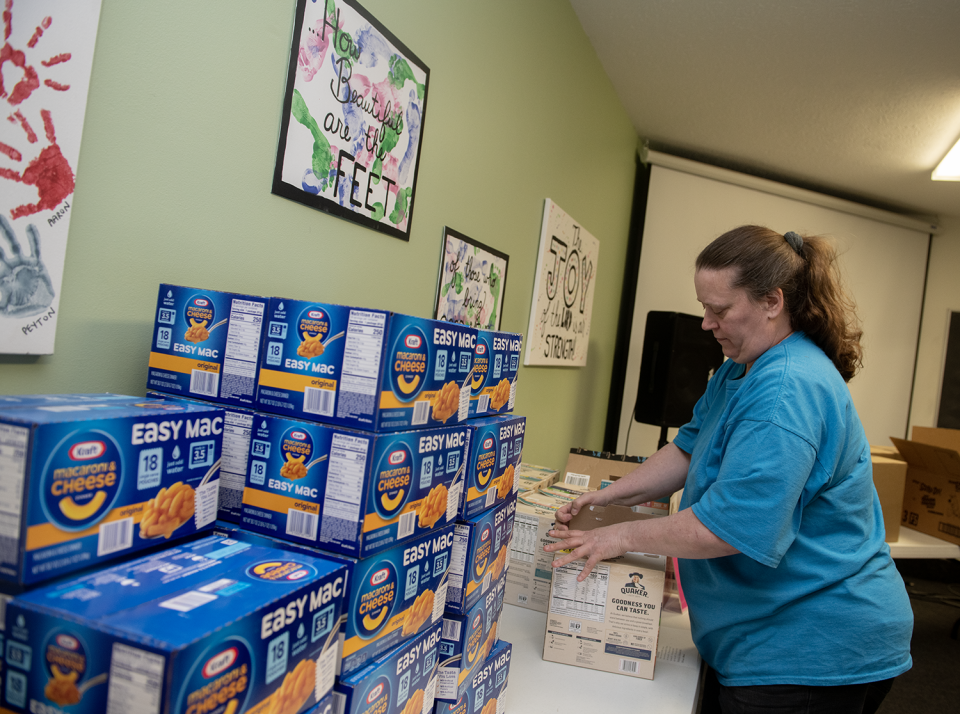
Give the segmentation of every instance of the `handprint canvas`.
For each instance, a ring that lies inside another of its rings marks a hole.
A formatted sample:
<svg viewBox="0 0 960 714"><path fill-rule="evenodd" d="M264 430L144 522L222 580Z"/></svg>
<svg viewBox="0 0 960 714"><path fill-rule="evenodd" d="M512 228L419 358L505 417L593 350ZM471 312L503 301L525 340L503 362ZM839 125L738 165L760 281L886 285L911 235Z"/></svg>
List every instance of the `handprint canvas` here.
<svg viewBox="0 0 960 714"><path fill-rule="evenodd" d="M405 240L409 241L430 69L354 0L298 0L272 193Z"/></svg>
<svg viewBox="0 0 960 714"><path fill-rule="evenodd" d="M0 113L7 120L0 123L0 352L11 354L49 354L53 352L73 194L101 0L4 0L2 18L3 36L0 51Z"/></svg>

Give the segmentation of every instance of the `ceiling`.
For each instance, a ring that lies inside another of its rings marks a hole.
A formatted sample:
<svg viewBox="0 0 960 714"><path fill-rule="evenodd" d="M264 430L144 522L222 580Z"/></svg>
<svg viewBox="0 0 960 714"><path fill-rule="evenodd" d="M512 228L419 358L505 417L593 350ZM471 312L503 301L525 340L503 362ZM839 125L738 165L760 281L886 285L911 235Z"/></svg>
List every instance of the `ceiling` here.
<svg viewBox="0 0 960 714"><path fill-rule="evenodd" d="M960 135L960 0L570 0L638 134L653 149L789 183L892 210L923 216L960 216L960 182L931 182L930 173Z"/></svg>

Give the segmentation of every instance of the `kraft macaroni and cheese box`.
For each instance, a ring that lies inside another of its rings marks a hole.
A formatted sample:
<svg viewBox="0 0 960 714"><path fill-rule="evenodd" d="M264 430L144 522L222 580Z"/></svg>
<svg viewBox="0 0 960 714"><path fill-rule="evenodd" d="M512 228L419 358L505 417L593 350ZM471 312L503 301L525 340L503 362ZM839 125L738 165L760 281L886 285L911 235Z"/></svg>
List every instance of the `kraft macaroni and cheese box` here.
<svg viewBox="0 0 960 714"><path fill-rule="evenodd" d="M525 427L525 416L503 416L471 420L467 424L471 431L470 440L470 453L465 474L464 489L458 494L461 502L459 514L461 518L468 519L513 497L519 491L519 481L516 477L516 469L520 465Z"/></svg>
<svg viewBox="0 0 960 714"><path fill-rule="evenodd" d="M519 366L523 334L498 331L478 330L477 340L474 355L474 362L469 409L469 417L473 418L513 412L516 394L516 379Z"/></svg>
<svg viewBox="0 0 960 714"><path fill-rule="evenodd" d="M267 711L294 714L310 709L328 695L334 682L337 623L342 612L346 567L335 562L217 536L210 536L21 595L6 605L4 706L16 712L74 712L78 714L121 712L188 714L217 714Z"/></svg>
<svg viewBox="0 0 960 714"><path fill-rule="evenodd" d="M263 337L262 330L267 299L262 297L162 284L159 289L148 371L147 388L179 396L196 398L238 407L252 407L255 400Z"/></svg>
<svg viewBox="0 0 960 714"><path fill-rule="evenodd" d="M438 622L415 638L392 650L348 677L342 677L336 682L334 692L335 706L338 714L369 714L374 711L383 714L433 714L436 679L439 660L439 649L442 625Z"/></svg>
<svg viewBox="0 0 960 714"><path fill-rule="evenodd" d="M498 638L498 627L503 605L505 580L501 576L483 598L465 613L457 614L448 612L444 614L440 649L441 659L436 695L437 699L454 702L460 698L468 687L473 674L486 660Z"/></svg>
<svg viewBox="0 0 960 714"><path fill-rule="evenodd" d="M467 419L477 330L456 324L368 309L274 298L269 303L267 331L259 379L258 410L292 417L379 432L405 430L456 424Z"/></svg>
<svg viewBox="0 0 960 714"><path fill-rule="evenodd" d="M457 426L380 435L262 414L256 416L251 440L248 476L243 496L242 525L252 531L350 556L365 558L430 531L436 525L453 521L459 504L453 484L457 477L462 481L468 446L468 429Z"/></svg>
<svg viewBox="0 0 960 714"><path fill-rule="evenodd" d="M437 527L419 537L362 560L325 552L309 547L230 528L228 524L221 524L217 531L253 543L268 542L278 547L296 552L313 553L346 564L348 568L348 588L345 598L345 614L340 628L341 653L338 674L346 676L438 622L443 615L446 598L448 572L454 540L453 525Z"/></svg>
<svg viewBox="0 0 960 714"><path fill-rule="evenodd" d="M0 472L6 497L0 500L0 579L20 585L31 585L94 565L212 527L216 518L224 415L219 407L141 399L137 402L119 402L90 409L69 405L0 409Z"/></svg>
<svg viewBox="0 0 960 714"><path fill-rule="evenodd" d="M80 394L37 394L15 395L0 395L0 409L51 406L59 407L66 412L71 406L79 410L103 408L112 404L142 401L142 397L104 393L82 393Z"/></svg>
<svg viewBox="0 0 960 714"><path fill-rule="evenodd" d="M495 585L509 565L509 546L513 529L517 500L512 498L492 509L470 519L456 522L446 608L450 612L463 613L469 611L477 601Z"/></svg>
<svg viewBox="0 0 960 714"><path fill-rule="evenodd" d="M495 646L482 666L475 670L460 698L454 704L438 700L433 714L502 714L505 710L505 696L509 681L508 677L512 652L512 644L501 639Z"/></svg>
<svg viewBox="0 0 960 714"><path fill-rule="evenodd" d="M219 406L224 412L222 455L219 482L217 519L240 524L243 491L246 478L251 436L256 412L249 409L224 405L216 405L200 400L195 400L148 391L147 397L153 399L161 399L213 406Z"/></svg>

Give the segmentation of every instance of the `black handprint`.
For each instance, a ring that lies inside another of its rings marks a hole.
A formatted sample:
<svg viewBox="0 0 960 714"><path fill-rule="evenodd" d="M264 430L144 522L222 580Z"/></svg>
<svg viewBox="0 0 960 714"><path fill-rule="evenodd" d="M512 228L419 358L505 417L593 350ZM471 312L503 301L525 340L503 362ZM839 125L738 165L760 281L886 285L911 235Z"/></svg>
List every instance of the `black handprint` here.
<svg viewBox="0 0 960 714"><path fill-rule="evenodd" d="M53 285L46 268L41 259L39 237L36 227L32 224L27 226L26 231L32 255L24 255L14 233L11 225L5 216L0 215L0 232L8 245L10 252L9 258L0 247L0 315L14 317L26 317L40 313L50 306L55 295Z"/></svg>

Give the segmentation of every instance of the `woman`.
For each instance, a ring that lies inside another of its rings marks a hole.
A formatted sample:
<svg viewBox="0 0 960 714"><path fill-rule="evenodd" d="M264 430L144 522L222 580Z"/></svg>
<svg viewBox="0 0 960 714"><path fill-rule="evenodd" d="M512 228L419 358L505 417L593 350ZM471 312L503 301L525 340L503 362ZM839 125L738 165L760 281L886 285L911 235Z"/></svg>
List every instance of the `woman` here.
<svg viewBox="0 0 960 714"><path fill-rule="evenodd" d="M896 676L911 668L909 648L913 617L905 589L884 542L883 516L873 483L869 446L846 385L861 365L860 335L852 305L841 289L834 250L824 239L777 233L764 227L742 226L719 237L697 256L694 284L704 311L703 329L712 331L727 358L675 440L607 489L586 494L557 512L556 543L546 550L574 549L553 561L554 568L585 557L581 581L599 560L631 551L654 552L680 558L694 641L719 681L719 703L724 712L783 711L874 712ZM685 488L677 515L580 532L565 527L571 517L588 504L636 504L668 495Z"/></svg>

